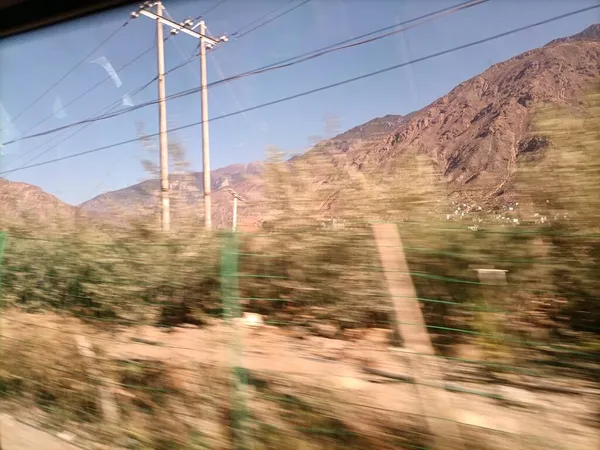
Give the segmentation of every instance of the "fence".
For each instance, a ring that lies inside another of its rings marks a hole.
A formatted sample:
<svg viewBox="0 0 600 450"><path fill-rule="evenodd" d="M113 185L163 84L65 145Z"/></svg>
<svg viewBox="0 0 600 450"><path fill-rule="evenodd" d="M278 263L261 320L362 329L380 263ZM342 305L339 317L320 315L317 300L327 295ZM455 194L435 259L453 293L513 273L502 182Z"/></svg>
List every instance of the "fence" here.
<svg viewBox="0 0 600 450"><path fill-rule="evenodd" d="M594 332L559 328L551 319L564 313L563 301L550 281L554 268L563 266L537 241L539 236L508 230L425 229L419 225L405 223L396 226L349 226L341 230L288 230L259 234L228 233L154 244L144 239L116 238L107 244L86 235L56 240L17 235L0 235L0 256L5 245L3 275L2 357L0 361L0 410L11 417L83 448L196 449L256 448L263 449L465 448L586 449L597 445L594 416L598 362Z"/></svg>

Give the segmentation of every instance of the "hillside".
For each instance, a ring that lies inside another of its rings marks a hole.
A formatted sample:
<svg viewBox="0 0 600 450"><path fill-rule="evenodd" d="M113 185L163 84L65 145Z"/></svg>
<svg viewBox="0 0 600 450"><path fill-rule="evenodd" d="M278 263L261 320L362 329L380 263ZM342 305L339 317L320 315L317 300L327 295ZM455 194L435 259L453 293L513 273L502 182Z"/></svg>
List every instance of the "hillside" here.
<svg viewBox="0 0 600 450"><path fill-rule="evenodd" d="M100 195L79 205L79 209L84 213L100 219L113 219L117 217L127 220L150 214L159 214L160 186L159 180L151 179L132 186ZM255 177L264 170L264 163L258 162L249 164L236 164L211 171L211 181L214 202L213 213L216 223L222 223L231 212L231 208L226 205L232 196L226 191L228 187L235 186L241 189L247 197L252 198L252 186L259 183ZM188 216L196 216L199 221L202 214L202 194L203 174L200 173L170 175L171 200L175 218L182 212Z"/></svg>
<svg viewBox="0 0 600 450"><path fill-rule="evenodd" d="M54 196L37 187L26 183L10 181L0 178L0 226L8 226L19 224L27 224L32 227L38 225L47 228L53 226L72 226L75 218L76 208L64 203Z"/></svg>
<svg viewBox="0 0 600 450"><path fill-rule="evenodd" d="M407 116L390 115L373 120L317 144L307 154L291 159L290 164L317 154L331 157L331 167L320 167L314 174L316 184L330 177L342 178L345 172L356 170L376 173L393 167L398 158L412 149L433 160L452 187L460 193L469 192L471 197L485 200L506 194L507 183L515 169L519 155L539 150L546 144L545 140L531 135L531 123L536 107L547 102L578 108L583 92L600 80L598 68L600 57L600 25L594 25L573 36L555 40L544 46L524 53L504 62L492 66L481 74L463 82L446 95L420 110ZM222 181L226 176L229 187L252 200L260 200L262 188L257 178L264 166L259 164L250 171L247 166L231 166L213 172L214 206L214 221L218 224L228 223L231 215L230 196L222 188ZM146 182L117 192L104 194L82 205L86 211L105 210L109 204L120 208L144 205L152 192L156 192L157 182ZM200 173L191 177L189 189L195 191L194 200L201 200ZM260 208L241 208L240 215L260 216Z"/></svg>
<svg viewBox="0 0 600 450"><path fill-rule="evenodd" d="M412 147L432 158L444 174L445 178L460 189L474 191L488 198L502 193L507 180L514 171L517 158L521 154L538 150L545 144L543 139L531 136L531 121L536 107L548 103L578 107L583 93L600 81L600 37L596 25L579 34L522 54L507 61L493 66L480 75L462 83L449 93L413 115L409 121L399 126L379 148L350 155L350 165L378 170Z"/></svg>
<svg viewBox="0 0 600 450"><path fill-rule="evenodd" d="M594 25L573 36L557 39L540 48L529 51L491 67L481 74L463 82L447 94L420 110L406 116L390 115L375 119L318 143L306 154L294 157L287 163L292 166L301 161L311 163L317 155L320 159L311 172L315 186L335 179L339 190L344 189L344 181L357 171L374 174L392 171L403 155L415 152L433 161L454 192L479 202L507 198L511 195L509 182L520 155L541 150L548 140L531 135L532 120L538 106L549 103L578 108L584 92L600 81L600 25ZM249 200L240 206L240 222L256 223L264 213L264 162L237 164L212 171L213 207L213 222L220 227L231 222L231 196L227 191L230 187ZM129 220L158 213L159 180L149 180L129 187L100 195L78 206L79 211L97 218ZM171 176L173 216L180 214L202 217L202 173ZM50 196L46 198L32 187L32 193L22 198L16 185L4 183L0 191L6 200L3 204L14 216L22 216L27 209L36 210L39 202L43 214L72 214L72 209ZM328 210L335 209L335 195L325 203Z"/></svg>

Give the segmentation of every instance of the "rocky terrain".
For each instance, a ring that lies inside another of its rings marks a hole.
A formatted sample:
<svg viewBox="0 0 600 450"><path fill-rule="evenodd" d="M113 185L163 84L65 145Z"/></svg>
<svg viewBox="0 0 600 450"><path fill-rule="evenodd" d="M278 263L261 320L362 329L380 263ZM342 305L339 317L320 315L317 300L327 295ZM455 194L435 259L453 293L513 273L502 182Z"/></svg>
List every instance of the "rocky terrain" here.
<svg viewBox="0 0 600 450"><path fill-rule="evenodd" d="M0 223L4 225L9 225L22 223L54 225L62 226L72 224L75 217L76 208L70 205L65 204L56 197L44 191L38 187L25 183L10 181L0 178Z"/></svg>
<svg viewBox="0 0 600 450"><path fill-rule="evenodd" d="M532 120L538 107L548 103L570 107L576 110L580 107L583 94L600 81L600 25L594 25L575 35L555 40L540 48L529 51L491 67L481 74L463 82L446 95L420 110L406 116L390 115L375 119L317 144L308 153L288 160L290 166L317 155L325 158L331 163L314 171L314 183L318 184L333 178L344 180L353 170L371 174L392 169L400 157L410 152L416 152L432 160L454 191L484 201L509 195L511 177L521 155L538 151L548 144L548 140L532 134ZM227 191L230 187L249 200L240 210L241 221L257 222L263 213L260 206L264 192L264 162L238 164L215 170L212 174L213 202L213 222L222 226L231 221L231 197ZM78 206L79 213L105 219L138 217L158 212L158 180L149 180L121 190L105 193ZM70 217L74 209L32 187L3 181L0 187L3 208L8 208L12 215L24 216L34 210L46 215L55 211L59 216ZM202 173L172 176L173 209L200 216L202 212Z"/></svg>

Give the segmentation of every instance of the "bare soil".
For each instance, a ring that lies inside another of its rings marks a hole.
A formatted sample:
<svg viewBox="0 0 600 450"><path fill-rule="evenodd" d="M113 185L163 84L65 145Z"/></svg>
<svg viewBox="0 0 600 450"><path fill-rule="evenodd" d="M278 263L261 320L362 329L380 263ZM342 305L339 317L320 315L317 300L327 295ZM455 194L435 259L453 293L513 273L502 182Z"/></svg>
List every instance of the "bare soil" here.
<svg viewBox="0 0 600 450"><path fill-rule="evenodd" d="M78 321L48 314L25 314L10 312L4 318L3 335L15 339L33 328L62 330L66 343L76 333L85 334L103 360L156 362L175 368L172 373L178 384L191 392L208 386L208 378L203 378L203 368L223 368L244 367L253 378L246 394L246 406L253 411L253 417L276 421L280 414L266 411L272 407L260 399L265 390L255 380L262 380L281 395L301 399L327 411L335 411L336 418L356 433L370 436L386 434L399 435L406 431L423 432L425 427L414 383L398 381L411 376L409 359L402 349L389 347L389 331L381 329L355 330L344 339L331 339L313 335L303 329L280 329L269 326L250 327L239 324L233 326L217 321L202 328L189 326L171 329L142 326L114 331L101 331ZM502 378L508 385L495 383L479 365L456 360L442 359L447 386L469 392L447 391L469 448L499 449L503 448L587 450L600 447L598 421L600 391L594 381L556 376L552 379L506 373ZM213 448L227 448L219 436L227 433L222 422L209 415L196 420ZM28 449L18 439L36 435L16 427L3 435L3 450ZM475 347L467 346L460 351L471 361L481 356ZM128 394L116 385L111 388L117 397ZM41 441L34 447L53 449L50 439L47 445ZM227 391L214 390L212 396L227 395ZM534 389L524 389L528 382ZM390 429L381 424L395 424ZM551 386L550 392L541 388Z"/></svg>

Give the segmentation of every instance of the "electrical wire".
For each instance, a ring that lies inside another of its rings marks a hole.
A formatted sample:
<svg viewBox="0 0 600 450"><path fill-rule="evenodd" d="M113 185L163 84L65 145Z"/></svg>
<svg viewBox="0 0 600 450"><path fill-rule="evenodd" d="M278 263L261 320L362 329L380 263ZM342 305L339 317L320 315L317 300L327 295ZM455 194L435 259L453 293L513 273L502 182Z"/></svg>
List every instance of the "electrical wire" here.
<svg viewBox="0 0 600 450"><path fill-rule="evenodd" d="M239 29L230 35L231 38L235 38L238 35L245 29L252 26L257 23L282 9L290 4L295 2L297 0L291 0L290 2L280 5L274 9L262 15L256 19L239 28Z"/></svg>
<svg viewBox="0 0 600 450"><path fill-rule="evenodd" d="M85 57L80 60L59 79L48 88L30 104L13 118L10 122L13 123L24 114L28 111L52 90L62 82L78 68L89 58L98 50L106 44L110 40L116 35L124 28L128 25L131 19L129 19L120 26L99 44L92 49Z"/></svg>
<svg viewBox="0 0 600 450"><path fill-rule="evenodd" d="M63 109L75 103L86 96L105 82L111 79L110 75L107 76L85 91L73 99L63 106ZM133 64L156 48L156 44L154 44L126 63L115 70L116 72L120 72ZM27 135L32 130L53 117L53 114L50 114L26 130L23 134ZM186 64L182 64L170 70L173 71L182 67ZM172 35L167 35L162 42L166 42ZM129 19L123 26L127 25L131 19ZM109 40L111 36L103 42L104 43ZM25 139L23 137L17 140ZM97 48L101 48L100 44Z"/></svg>
<svg viewBox="0 0 600 450"><path fill-rule="evenodd" d="M66 108L86 96L105 82L111 78L109 74L107 76L87 90L64 105L63 108ZM24 131L25 136L11 142L15 142L28 139L36 135L28 135L26 134L54 116L50 114L26 130ZM124 69L140 59L156 47L154 45L138 55L134 58L116 70L118 72L124 70ZM24 153L19 155L11 161L11 163L23 158L40 147L39 146ZM71 128L71 124L58 128L58 130L63 130L67 128ZM75 123L72 125L76 125L89 122L89 120L86 120L81 123ZM46 135L47 133L43 132L39 135Z"/></svg>
<svg viewBox="0 0 600 450"><path fill-rule="evenodd" d="M394 65L358 76L296 94L229 113L209 119L209 122L220 120L273 105L282 103L299 98L372 77L378 75L410 65L433 59L465 49L483 44L539 26L548 24L577 14L595 9L600 7L600 5L595 5L556 16L531 24L520 27L485 38L474 41L445 50L434 53L402 63ZM114 148L142 140L139 138L133 138L131 139L119 142L54 159L11 170L0 172L0 176L31 168L50 164L98 152ZM174 132L194 127L202 124L202 121L197 121L192 123L172 128L166 131ZM147 135L146 138L157 137L159 133Z"/></svg>
<svg viewBox="0 0 600 450"><path fill-rule="evenodd" d="M307 53L256 69L209 83L206 87L211 87L254 75L270 71L277 70L295 65L333 52L370 43L403 32L447 14L453 13L488 2L489 0L471 0L456 6L449 7L397 24L391 27L385 27L383 30L408 24L413 24L387 33L357 42L352 42L361 37L375 34L381 31L379 30L346 40L341 43L351 42L344 45L336 44L311 52ZM124 109L105 115L86 119L57 128L23 137L18 140L23 140L46 135L60 130L92 121L105 120L149 106L157 104L159 100L155 99L130 108ZM200 86L166 96L166 100L172 100L194 94L201 91ZM170 70L169 73L184 66L187 62ZM1 144L8 145L17 141L13 140Z"/></svg>
<svg viewBox="0 0 600 450"><path fill-rule="evenodd" d="M180 55L184 58L185 62L185 67L191 61L195 59L195 53L192 54L192 56L186 59L181 48L176 41L172 41ZM163 5L163 12L171 21L175 22L175 21L167 9ZM193 73L195 78L197 77L199 82L200 78L200 74L194 70L190 66L190 69ZM211 8L213 9L221 3L228 0L221 0L221 2ZM173 68L167 72L165 72L165 77L167 73L174 71ZM198 19L193 20L197 21ZM203 16L198 16L201 17Z"/></svg>
<svg viewBox="0 0 600 450"><path fill-rule="evenodd" d="M458 5L450 6L410 19L369 32L314 50L267 65L254 70L256 71L265 69L287 63L299 59L324 51L336 48L352 42L378 34L389 30L407 25L420 20L430 19L449 12L453 12L471 7L491 0L468 0Z"/></svg>
<svg viewBox="0 0 600 450"><path fill-rule="evenodd" d="M219 0L219 1L202 13L198 16L196 17L195 21L196 21L205 16L211 12L215 9L220 6L228 0Z"/></svg>
<svg viewBox="0 0 600 450"><path fill-rule="evenodd" d="M52 150L83 131L96 122L88 122L80 128L63 139L46 149L44 151L25 162L20 167L26 166L32 163ZM158 77L156 77L128 95L132 97L140 93L158 79ZM109 111L115 108L120 104L120 100L117 100L107 107L102 109L105 111ZM38 146L23 154L25 156L40 148L44 144Z"/></svg>
<svg viewBox="0 0 600 450"><path fill-rule="evenodd" d="M288 10L284 11L281 13L269 19L242 33L237 35L235 39L239 39L244 36L259 29L276 20L290 13L304 5L310 2L312 0L304 0L299 4L294 6Z"/></svg>
<svg viewBox="0 0 600 450"><path fill-rule="evenodd" d="M81 125L86 125L73 133L50 148L44 151L32 159L22 165L29 164L58 146L74 136L78 134L96 121L92 120L93 116L78 124L73 124L74 126ZM143 91L159 78L156 76L140 87L128 95L133 97ZM8 163L12 163L32 153L36 150L44 146L47 143L45 142L21 154ZM95 114L110 114L110 110L116 108L120 102L118 100ZM175 70L185 66L189 63L191 59L196 59L194 57L183 62L171 69L171 70ZM146 104L136 105L134 108L138 109ZM67 127L71 129L71 126ZM66 129L61 130L65 131Z"/></svg>
<svg viewBox="0 0 600 450"><path fill-rule="evenodd" d="M84 97L111 78L110 75L108 75L90 88L64 105L63 108L70 106ZM156 43L148 48L134 58L118 68L115 72L119 72L131 65L156 48ZM71 135L36 157L28 161L25 165L36 159L72 137L87 127L84 127L79 131ZM50 114L26 130L23 134L27 135L32 130L53 117L53 114ZM30 154L44 145L44 142L40 145L35 147L24 153L19 155L9 163L17 161ZM195 58L195 54L192 57L166 72L165 75L189 64ZM159 77L155 77L136 90L136 94L140 92L155 81ZM101 114L105 111L110 111L117 106L110 105L95 114ZM168 35L162 42L166 42L172 35ZM85 122L92 121L94 116L88 118ZM26 139L28 137L21 138L18 140ZM129 23L130 19L123 26ZM111 35L104 43L110 39ZM221 3L227 0L222 0ZM213 8L217 6L216 4Z"/></svg>

